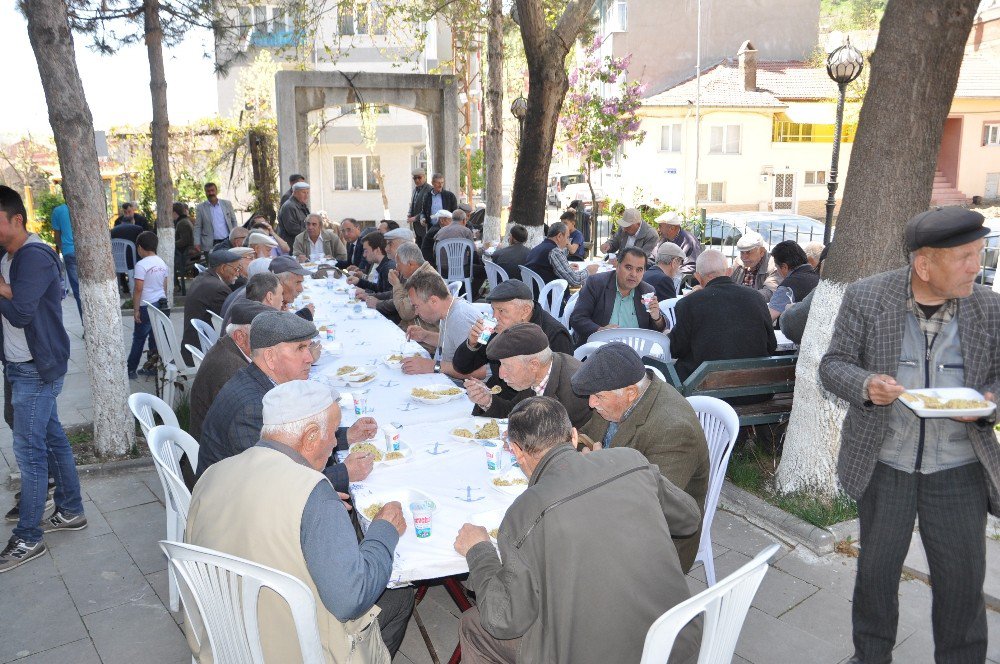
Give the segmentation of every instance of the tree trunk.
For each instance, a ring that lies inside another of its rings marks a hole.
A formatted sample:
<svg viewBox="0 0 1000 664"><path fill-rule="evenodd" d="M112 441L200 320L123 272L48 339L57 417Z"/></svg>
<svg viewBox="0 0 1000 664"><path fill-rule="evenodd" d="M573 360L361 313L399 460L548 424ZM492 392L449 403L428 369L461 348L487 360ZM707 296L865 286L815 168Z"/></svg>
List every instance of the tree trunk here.
<svg viewBox="0 0 1000 664"><path fill-rule="evenodd" d="M125 369L125 343L122 333L122 317L111 253L104 188L101 180L92 119L75 60L74 47L64 0L25 0L19 5L27 20L29 37L41 78L63 178L62 185L64 196L70 209L78 258L88 361L87 368L91 386L94 414L94 445L101 454L124 454L134 445L134 425L126 404L129 392Z"/></svg>
<svg viewBox="0 0 1000 664"><path fill-rule="evenodd" d="M149 64L152 107L151 138L151 153L157 216L156 225L159 239L157 253L167 265L167 275L173 275L174 251L174 227L172 222L173 186L169 168L169 127L166 84L162 48L163 34L160 20L158 0L143 0L144 34ZM167 283L167 299L172 302L173 278L168 278Z"/></svg>
<svg viewBox="0 0 1000 664"><path fill-rule="evenodd" d="M275 186L276 176L273 157L273 142L270 134L259 128L253 128L248 131L248 143L256 200L256 212L265 215L269 221L274 221L276 217L275 203L276 195L276 190Z"/></svg>
<svg viewBox="0 0 1000 664"><path fill-rule="evenodd" d="M869 88L863 104L833 246L824 268L823 279L813 300L798 364L793 409L776 484L782 492L807 491L831 497L837 490L835 470L845 405L818 386L817 364L828 347L846 283L901 266L906 260L902 231L908 218L928 209L943 127L952 103L966 43L978 4L978 0L890 0L884 14L872 63Z"/></svg>
<svg viewBox="0 0 1000 664"><path fill-rule="evenodd" d="M486 209L483 228L483 241L498 244L501 238L502 181L503 167L502 149L503 141L503 18L502 0L489 0L488 13L487 48L487 85L485 93L488 117L484 146L485 178L485 203Z"/></svg>

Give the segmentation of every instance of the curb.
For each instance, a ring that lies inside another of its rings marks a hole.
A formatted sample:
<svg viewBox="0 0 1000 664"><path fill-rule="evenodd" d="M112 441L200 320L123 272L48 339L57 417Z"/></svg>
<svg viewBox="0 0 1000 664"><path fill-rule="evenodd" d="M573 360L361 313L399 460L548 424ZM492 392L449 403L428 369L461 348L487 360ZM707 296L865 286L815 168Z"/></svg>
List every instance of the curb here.
<svg viewBox="0 0 1000 664"><path fill-rule="evenodd" d="M814 553L821 556L833 552L836 542L840 539L833 530L822 529L768 503L762 499L732 484L727 480L723 484L718 505L727 511L747 519L751 523L780 538L800 543Z"/></svg>
<svg viewBox="0 0 1000 664"><path fill-rule="evenodd" d="M140 458L81 465L76 468L79 475L113 475L122 472L155 467L152 457L140 457ZM7 482L8 489L16 489L20 486L21 472L10 472Z"/></svg>

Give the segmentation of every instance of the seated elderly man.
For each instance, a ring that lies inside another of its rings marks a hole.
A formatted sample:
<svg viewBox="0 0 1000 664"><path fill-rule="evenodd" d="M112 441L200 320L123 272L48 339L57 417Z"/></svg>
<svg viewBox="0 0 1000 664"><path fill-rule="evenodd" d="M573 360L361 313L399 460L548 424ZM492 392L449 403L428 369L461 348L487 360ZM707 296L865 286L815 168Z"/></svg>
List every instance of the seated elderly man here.
<svg viewBox="0 0 1000 664"><path fill-rule="evenodd" d="M780 329L785 336L796 344L801 344L811 307L812 300L817 290L813 289L805 298L786 307L778 319ZM815 268L818 274L822 276L822 268L832 243L823 248Z"/></svg>
<svg viewBox="0 0 1000 664"><path fill-rule="evenodd" d="M269 271L277 276L282 287L282 310L288 308L303 291L303 281L306 276L310 276L310 272L301 266L296 260L289 256L280 256L271 260L268 267ZM312 321L315 309L314 304L310 303L294 313L307 320Z"/></svg>
<svg viewBox="0 0 1000 664"><path fill-rule="evenodd" d="M262 398L262 429L252 447L211 467L193 491L184 541L278 569L303 581L315 597L317 626L326 661L388 662L401 645L414 603L414 589L386 590L398 540L407 528L399 502L389 502L377 513L360 544L347 510L323 471L336 443L332 434L341 422L338 393L316 382L295 380L273 387ZM272 593L262 593L259 604L261 641L265 659L270 662L300 661L299 643L287 604Z"/></svg>
<svg viewBox="0 0 1000 664"><path fill-rule="evenodd" d="M500 663L531 662L590 664L639 661L648 627L662 614L691 596L671 537L694 539L701 522L701 512L693 498L665 478L658 469L634 449L621 448L586 454L575 452L577 436L562 405L553 398L535 396L519 403L510 414L508 437L520 467L529 478L529 486L508 508L497 533L499 556L484 528L467 523L462 526L453 546L466 558L470 572L467 585L476 593L477 605L463 614L459 629L463 661ZM684 628L674 643L670 663L696 661L701 630L698 622Z"/></svg>
<svg viewBox="0 0 1000 664"><path fill-rule="evenodd" d="M772 320L764 300L729 278L725 257L717 249L702 252L697 262L696 277L702 287L678 301L675 307L676 322L670 333L670 349L679 378L684 381L705 360L737 359L768 356L774 353L776 344ZM760 398L741 398L728 400L732 403L752 403Z"/></svg>
<svg viewBox="0 0 1000 664"><path fill-rule="evenodd" d="M363 245L360 241L363 235L360 222L352 218L348 217L343 219L341 223L341 235L346 245L346 252L347 256L346 260L338 260L336 264L338 268L345 269L352 266L364 272L368 270L368 264L364 257Z"/></svg>
<svg viewBox="0 0 1000 664"><path fill-rule="evenodd" d="M480 336L484 329L483 319L478 320L469 331L468 339L456 349L453 363L456 370L462 373L471 374L488 364L491 374L485 385L478 380L471 381L482 391L498 385L502 390L500 394L504 399L512 399L516 391L499 378L500 362L488 357L488 349L501 332L516 324L529 322L539 326L547 340L546 346L553 351L573 355L573 343L566 328L532 299L531 289L520 280L510 279L501 283L487 295L486 300L491 304L496 324L492 335L486 343L479 343Z"/></svg>
<svg viewBox="0 0 1000 664"><path fill-rule="evenodd" d="M240 257L238 268L239 274L230 287L235 290L245 286L248 278L247 273L249 266L254 259L254 251L248 247L235 247L228 250Z"/></svg>
<svg viewBox="0 0 1000 664"><path fill-rule="evenodd" d="M661 243L656 252L656 263L644 272L643 280L654 288L658 300L672 299L680 294L680 287L685 256L684 250L672 242L666 241Z"/></svg>
<svg viewBox="0 0 1000 664"><path fill-rule="evenodd" d="M197 277L190 285L185 299L182 340L182 345L189 344L196 348L200 347L197 332L190 322L195 319L210 323L211 318L208 312L220 312L224 301L232 291L232 286L239 274L241 257L228 250L218 250L210 253L208 257L208 269ZM182 357L188 365L192 364L192 357L185 347L182 351Z"/></svg>
<svg viewBox="0 0 1000 664"><path fill-rule="evenodd" d="M557 279L565 279L570 287L579 287L589 275L595 274L598 269L597 265L589 265L587 269L581 270L571 267L566 253L569 245L569 229L567 224L562 221L550 224L546 238L529 252L524 266L536 272L547 283Z"/></svg>
<svg viewBox="0 0 1000 664"><path fill-rule="evenodd" d="M249 229L242 226L236 226L230 230L228 237L215 245L212 250L229 249L245 246L245 241L250 233Z"/></svg>
<svg viewBox="0 0 1000 664"><path fill-rule="evenodd" d="M272 256L272 249L277 249L279 245L275 239L265 233L258 231L254 231L248 237L246 241L248 247L254 250L255 258L268 258Z"/></svg>
<svg viewBox="0 0 1000 664"><path fill-rule="evenodd" d="M768 254L763 237L755 231L747 231L737 242L737 248L739 252L739 259L732 272L731 278L734 283L754 289L759 293L765 302L769 301L780 283L781 279L773 260Z"/></svg>
<svg viewBox="0 0 1000 664"><path fill-rule="evenodd" d="M708 487L710 465L706 438L697 416L687 400L674 389L648 371L634 350L625 344L614 341L601 347L589 357L572 379L573 391L579 395L589 397L589 404L595 411L589 423L580 428L580 432L592 441L595 448L631 447L642 453L666 478L692 496L702 511ZM683 571L687 573L693 564L699 546L700 528L691 538L675 540Z"/></svg>
<svg viewBox="0 0 1000 664"><path fill-rule="evenodd" d="M519 323L509 327L492 337L486 347L486 353L491 364L500 363L491 380L504 389L498 394L492 394L488 383L473 379L464 381L468 397L476 404L472 414L500 418L507 417L516 404L532 396L549 396L556 399L566 407L573 427L580 428L591 418L591 410L586 399L578 396L572 390L571 379L582 363L570 354L550 349L550 340L543 329L534 323Z"/></svg>
<svg viewBox="0 0 1000 664"><path fill-rule="evenodd" d="M256 258L247 265L247 281L228 295L222 306L221 311L217 312L223 319L222 333L224 334L225 327L228 323L228 314L233 304L238 301L247 298L247 291L253 278L260 275L266 275L271 278L257 279L253 289L254 297L248 298L263 303L266 294L274 292L277 296L268 304L273 304L275 309L280 309L282 305L282 292L276 276L269 272L270 258L261 260Z"/></svg>
<svg viewBox="0 0 1000 664"><path fill-rule="evenodd" d="M265 311L274 311L277 307L270 307L260 302L247 298L235 303L230 312L230 320L225 328L226 334L219 339L205 355L191 387L190 398L190 417L188 430L196 437L201 436L202 426L206 415L219 392L237 371L250 364L251 349L249 339L249 334L251 323L255 316ZM276 282L274 275L257 275L254 279L258 277L268 277Z"/></svg>
<svg viewBox="0 0 1000 664"><path fill-rule="evenodd" d="M509 227L507 245L497 248L490 257L494 263L505 270L509 278L516 279L521 279L520 266L525 264L530 249L525 245L528 235L525 227L517 223Z"/></svg>
<svg viewBox="0 0 1000 664"><path fill-rule="evenodd" d="M771 255L782 279L781 284L769 300L768 307L773 321L777 319L789 304L803 301L819 283L820 276L807 261L807 257L803 249L794 240L787 240L777 244L771 251Z"/></svg>
<svg viewBox="0 0 1000 664"><path fill-rule="evenodd" d="M622 251L627 248L634 247L639 248L647 258L651 258L659 239L658 234L642 219L641 214L637 209L630 208L625 210L619 223L619 230L607 241L601 245L600 250L606 253L615 253L620 261Z"/></svg>
<svg viewBox="0 0 1000 664"><path fill-rule="evenodd" d="M419 272L411 276L405 286L410 300L418 317L425 322L439 325L439 332L432 332L416 324L409 326L406 331L407 338L435 349L433 358L407 357L402 364L403 373L410 374L443 373L453 378L486 377L486 366L478 368L469 375L454 368L453 361L456 351L469 336L470 330L480 317L478 312L463 298L456 298L451 295L443 279L437 273Z"/></svg>
<svg viewBox="0 0 1000 664"><path fill-rule="evenodd" d="M386 246L385 253L391 260L396 261L396 252L398 248L403 242L415 242L415 235L413 231L407 228L394 228L383 234L386 241Z"/></svg>
<svg viewBox="0 0 1000 664"><path fill-rule="evenodd" d="M571 325L578 345L585 343L593 333L599 330L614 328L639 328L660 331L665 330L666 322L660 311L653 287L643 281L646 264L646 256L640 249L629 247L622 251L615 271L596 274L588 278L580 291L576 306L570 317ZM645 294L654 295L648 307L642 301Z"/></svg>
<svg viewBox="0 0 1000 664"><path fill-rule="evenodd" d="M252 447L260 435L262 418L261 404L263 396L273 387L289 381L307 379L313 358L311 345L317 331L313 324L291 313L270 311L258 314L252 322L250 332L251 363L235 373L219 392L206 415L202 426L197 471L199 478L215 463ZM332 456L325 473L338 491L347 491L349 482L363 480L371 471L373 463L372 455L351 453L343 464L335 464ZM350 428L342 427L335 431L339 449L347 449L350 443L370 439L377 431L377 424L371 416L358 419Z"/></svg>
<svg viewBox="0 0 1000 664"><path fill-rule="evenodd" d="M810 266L818 272L822 257L825 251L825 247L823 243L818 241L812 241L807 243L802 247L807 257L807 261Z"/></svg>
<svg viewBox="0 0 1000 664"><path fill-rule="evenodd" d="M422 240L421 247L425 260L436 266L435 248L436 244L436 237L439 232L450 225L452 220L452 213L446 209L442 209L435 213L430 220L432 224L428 229Z"/></svg>
<svg viewBox="0 0 1000 664"><path fill-rule="evenodd" d="M683 252L684 260L680 272L685 275L693 274L695 270L695 263L702 250L701 245L692 233L682 228L683 217L677 212L671 210L660 215L656 220L658 227L662 247L664 242L672 243L680 248Z"/></svg>
<svg viewBox="0 0 1000 664"><path fill-rule="evenodd" d="M375 293L390 291L392 287L388 277L388 272L396 267L395 262L386 256L386 242L384 236L378 231L368 233L362 239L364 257L369 267L366 273L356 268L352 269L347 281L358 288L358 298L368 297L366 291Z"/></svg>
<svg viewBox="0 0 1000 664"><path fill-rule="evenodd" d="M425 261L419 247L414 242L403 242L396 250L396 268L388 272L388 280L392 288L389 299L383 299L383 292L366 298L368 307L373 308L406 331L411 325L422 327L429 332L436 333L439 329L438 324L425 322L418 318L406 287L406 282L416 274L428 274L438 276L432 265Z"/></svg>
<svg viewBox="0 0 1000 664"><path fill-rule="evenodd" d="M323 228L322 216L314 212L305 217L305 230L294 239L292 251L293 255L302 262L309 261L321 262L326 257L331 257L339 261L347 260L347 250L339 236L332 230Z"/></svg>

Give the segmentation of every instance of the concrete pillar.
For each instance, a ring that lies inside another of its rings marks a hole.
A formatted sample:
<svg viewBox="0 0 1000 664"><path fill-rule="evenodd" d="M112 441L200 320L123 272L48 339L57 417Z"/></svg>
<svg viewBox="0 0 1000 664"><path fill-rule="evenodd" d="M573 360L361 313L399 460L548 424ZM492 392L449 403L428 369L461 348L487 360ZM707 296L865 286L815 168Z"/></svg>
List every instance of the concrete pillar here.
<svg viewBox="0 0 1000 664"><path fill-rule="evenodd" d="M440 125L440 148L443 152L444 156L443 162L437 162L445 177L445 181L452 192L459 192L460 168L459 153L460 147L457 88L453 76L442 76L441 100L442 110L438 116Z"/></svg>

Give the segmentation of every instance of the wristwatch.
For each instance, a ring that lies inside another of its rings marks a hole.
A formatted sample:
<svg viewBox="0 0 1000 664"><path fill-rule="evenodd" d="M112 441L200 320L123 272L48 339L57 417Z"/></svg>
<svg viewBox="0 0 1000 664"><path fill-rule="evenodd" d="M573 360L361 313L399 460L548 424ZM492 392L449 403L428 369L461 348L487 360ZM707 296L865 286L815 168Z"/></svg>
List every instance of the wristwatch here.
<svg viewBox="0 0 1000 664"><path fill-rule="evenodd" d="M434 373L437 374L441 373L441 362L440 360L436 360L434 366Z"/></svg>

